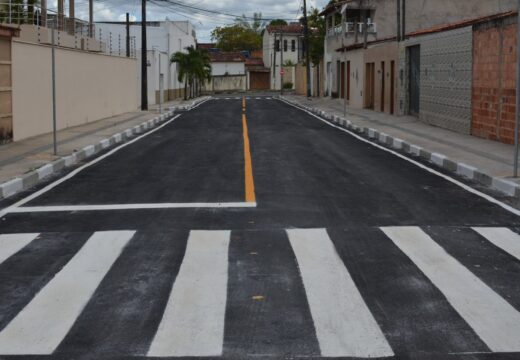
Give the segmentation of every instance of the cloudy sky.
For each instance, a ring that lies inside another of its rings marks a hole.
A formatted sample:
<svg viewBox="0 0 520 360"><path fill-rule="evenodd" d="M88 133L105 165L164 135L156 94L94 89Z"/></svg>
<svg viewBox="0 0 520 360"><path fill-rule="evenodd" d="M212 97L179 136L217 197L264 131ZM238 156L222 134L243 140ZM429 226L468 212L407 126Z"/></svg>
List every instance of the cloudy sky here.
<svg viewBox="0 0 520 360"><path fill-rule="evenodd" d="M245 14L252 17L254 12L261 12L264 19L274 18L295 19L302 15L298 10L303 0L169 0L170 1L213 11L235 15ZM163 20L167 17L172 20L190 20L196 28L199 42L210 41L210 33L213 28L234 22L233 17L214 13L208 13L167 2L168 0L148 0L148 20ZM133 20L140 20L141 0L94 0L95 6L95 21L124 20L126 12L130 13ZM88 0L76 0L76 17L87 19L88 15ZM307 6L322 8L329 0L307 0ZM49 2L56 7L56 0ZM65 0L66 8L69 0Z"/></svg>

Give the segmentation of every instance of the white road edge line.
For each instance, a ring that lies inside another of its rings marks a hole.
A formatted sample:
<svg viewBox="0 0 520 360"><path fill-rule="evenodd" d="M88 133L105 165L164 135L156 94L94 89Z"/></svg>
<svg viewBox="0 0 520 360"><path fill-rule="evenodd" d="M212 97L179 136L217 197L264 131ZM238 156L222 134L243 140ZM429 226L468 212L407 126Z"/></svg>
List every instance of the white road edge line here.
<svg viewBox="0 0 520 360"><path fill-rule="evenodd" d="M94 233L90 238L75 255L56 275L0 333L0 355L49 355L53 353L65 337L97 288L125 247L134 235L136 231L108 231Z"/></svg>
<svg viewBox="0 0 520 360"><path fill-rule="evenodd" d="M227 293L228 271L228 255L231 231L191 231L189 236L185 255L178 274L176 278L160 324L149 349L148 356L160 357L189 356L221 356L223 351L223 344Z"/></svg>
<svg viewBox="0 0 520 360"><path fill-rule="evenodd" d="M352 136L361 141L392 154L417 166L448 181L449 181L465 190L483 198L488 201L493 203L514 214L520 217L520 210L516 209L509 205L502 202L463 183L449 176L439 172L401 154L364 138L350 131L339 126L335 125L305 109L291 103L283 99L277 99L306 113L318 119L328 125L344 132Z"/></svg>
<svg viewBox="0 0 520 360"><path fill-rule="evenodd" d="M292 229L286 231L297 260L312 316L322 356L327 357L388 357L394 354L379 326L362 297L348 270L338 254L334 245L325 229Z"/></svg>
<svg viewBox="0 0 520 360"><path fill-rule="evenodd" d="M451 305L471 327L487 346L494 352L520 352L520 313L510 304L456 259L449 254L419 227L382 227L381 229L393 242L424 274L442 293Z"/></svg>
<svg viewBox="0 0 520 360"><path fill-rule="evenodd" d="M0 211L0 218L12 212L12 210L21 206L31 201L54 188L64 182L72 178L85 169L101 161L122 149L138 141L143 138L152 134L166 126L181 116L183 114L179 114L156 128L149 131L144 134L139 136L134 139L119 146L105 154L78 168L68 174L62 178L57 180L38 191L8 207ZM196 108L211 99L208 98L190 109L191 110Z"/></svg>
<svg viewBox="0 0 520 360"><path fill-rule="evenodd" d="M201 208L253 208L257 206L257 202L232 202L228 203L163 203L151 204L147 203L141 204L118 204L96 205L47 206L29 207L18 207L9 210L9 213L30 213L53 212L65 212L88 211L130 210L152 209Z"/></svg>
<svg viewBox="0 0 520 360"><path fill-rule="evenodd" d="M0 264L22 249L39 236L39 233L27 233L25 234L4 234L0 235Z"/></svg>

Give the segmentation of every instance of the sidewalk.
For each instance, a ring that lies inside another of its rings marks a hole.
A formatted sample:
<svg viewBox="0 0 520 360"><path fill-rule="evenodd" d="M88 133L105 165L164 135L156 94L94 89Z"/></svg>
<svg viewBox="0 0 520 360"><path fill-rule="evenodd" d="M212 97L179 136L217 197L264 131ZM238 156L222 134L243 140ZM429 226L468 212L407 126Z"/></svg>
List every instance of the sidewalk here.
<svg viewBox="0 0 520 360"><path fill-rule="evenodd" d="M411 116L394 116L369 110L358 110L347 108L346 118L354 124L362 128L371 128L380 133L384 133L396 139L401 139L410 144L416 145L431 153L442 154L454 162L466 164L491 177L502 179L520 184L520 179L512 179L514 150L513 146L458 133L426 124ZM316 108L325 112L329 115L336 116L343 118L344 106L343 99L315 98L308 99L304 96L294 95L288 95L283 97L293 103L312 108Z"/></svg>
<svg viewBox="0 0 520 360"><path fill-rule="evenodd" d="M155 118L158 114L158 105L152 105L149 111L137 111L120 115L79 126L62 130L57 133L58 145L58 156L53 156L53 134L46 134L0 146L0 184L32 171L62 157L67 156L87 146L95 144L116 134ZM163 111L174 106L182 106L190 103L194 100L185 101L177 100L163 104Z"/></svg>

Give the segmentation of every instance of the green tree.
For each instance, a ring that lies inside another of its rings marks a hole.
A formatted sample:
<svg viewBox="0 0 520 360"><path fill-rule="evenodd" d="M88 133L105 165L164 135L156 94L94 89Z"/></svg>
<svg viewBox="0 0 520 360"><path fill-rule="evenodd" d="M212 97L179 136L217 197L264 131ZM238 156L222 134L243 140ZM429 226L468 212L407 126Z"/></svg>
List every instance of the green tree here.
<svg viewBox="0 0 520 360"><path fill-rule="evenodd" d="M176 63L178 68L178 81L184 83L184 99L188 100L188 84L190 88L190 96L198 95L200 88L205 82L211 78L211 67L209 55L207 51L203 49L196 49L192 46L186 48L187 52L178 51L172 55L171 60L172 63Z"/></svg>
<svg viewBox="0 0 520 360"><path fill-rule="evenodd" d="M319 10L316 8L312 8L309 12L307 17L309 29L309 40L310 54L311 62L318 67L324 55L324 44L326 29L325 23L325 19L319 16Z"/></svg>
<svg viewBox="0 0 520 360"><path fill-rule="evenodd" d="M222 27L218 27L213 30L211 34L212 40L216 42L219 49L223 51L241 51L245 50L250 51L261 49L262 45L262 39L260 35L252 29L243 26L238 24L231 25Z"/></svg>
<svg viewBox="0 0 520 360"><path fill-rule="evenodd" d="M7 23L11 18L11 23L15 24L34 23L38 15L35 11L35 6L38 6L40 1L38 0L11 0L10 4L9 6L9 2L4 1L0 6L0 23Z"/></svg>
<svg viewBox="0 0 520 360"><path fill-rule="evenodd" d="M284 26L289 24L285 21L286 20L281 19L273 19L269 24L269 25L274 26Z"/></svg>

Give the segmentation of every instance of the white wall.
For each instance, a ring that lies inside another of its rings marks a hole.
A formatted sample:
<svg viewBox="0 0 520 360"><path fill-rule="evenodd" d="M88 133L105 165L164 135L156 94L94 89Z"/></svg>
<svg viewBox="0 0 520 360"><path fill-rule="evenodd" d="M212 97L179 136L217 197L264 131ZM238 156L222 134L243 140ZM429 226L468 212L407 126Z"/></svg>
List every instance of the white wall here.
<svg viewBox="0 0 520 360"><path fill-rule="evenodd" d="M271 89L279 90L281 83L280 67L282 54L283 51L283 63L289 60L294 64L297 64L299 60L300 46L300 35L290 35L284 34L282 42L280 42L280 48L282 51L274 52L275 44L274 33L269 33L266 29L263 39L264 63L266 67L270 68ZM287 40L287 51L284 51L283 41ZM295 51L292 51L291 43L293 39L295 42ZM285 82L291 81L291 79L284 77ZM278 34L276 39L280 40L280 35ZM274 56L276 56L276 60L274 62Z"/></svg>
<svg viewBox="0 0 520 360"><path fill-rule="evenodd" d="M136 59L126 58L61 48L56 48L56 71L57 127L61 129L84 124L105 118L136 110L139 104L138 95L138 85L135 75L139 65ZM50 46L13 41L12 53L13 136L15 141L42 134L52 132L52 105L51 50Z"/></svg>
<svg viewBox="0 0 520 360"><path fill-rule="evenodd" d="M212 76L235 75L242 75L246 74L245 69L245 63L243 62L237 63L239 62L215 62L211 63L212 71Z"/></svg>
<svg viewBox="0 0 520 360"><path fill-rule="evenodd" d="M191 23L187 21L162 21L159 26L147 26L147 50L151 51L155 49L168 54L168 58L174 53L178 51L185 51L185 47L196 46L196 35L193 27ZM122 23L114 24L96 23L96 38L99 38L101 29L101 40L106 43L112 33L112 39L119 39L119 34L124 40L126 37L126 24ZM178 75L176 65L172 64L168 66L165 76L165 89L183 89L185 85L177 80ZM130 36L135 38L138 59L140 59L141 47L141 25L131 25L130 30ZM156 83L149 78L151 77L159 77L158 73L152 73L150 67L148 76L149 87L151 87L150 83ZM157 81L155 88L149 89L149 94L159 90ZM155 101L155 95L152 99L149 95L150 104L153 104L152 100ZM139 67L139 74L137 75L140 79L140 64Z"/></svg>

